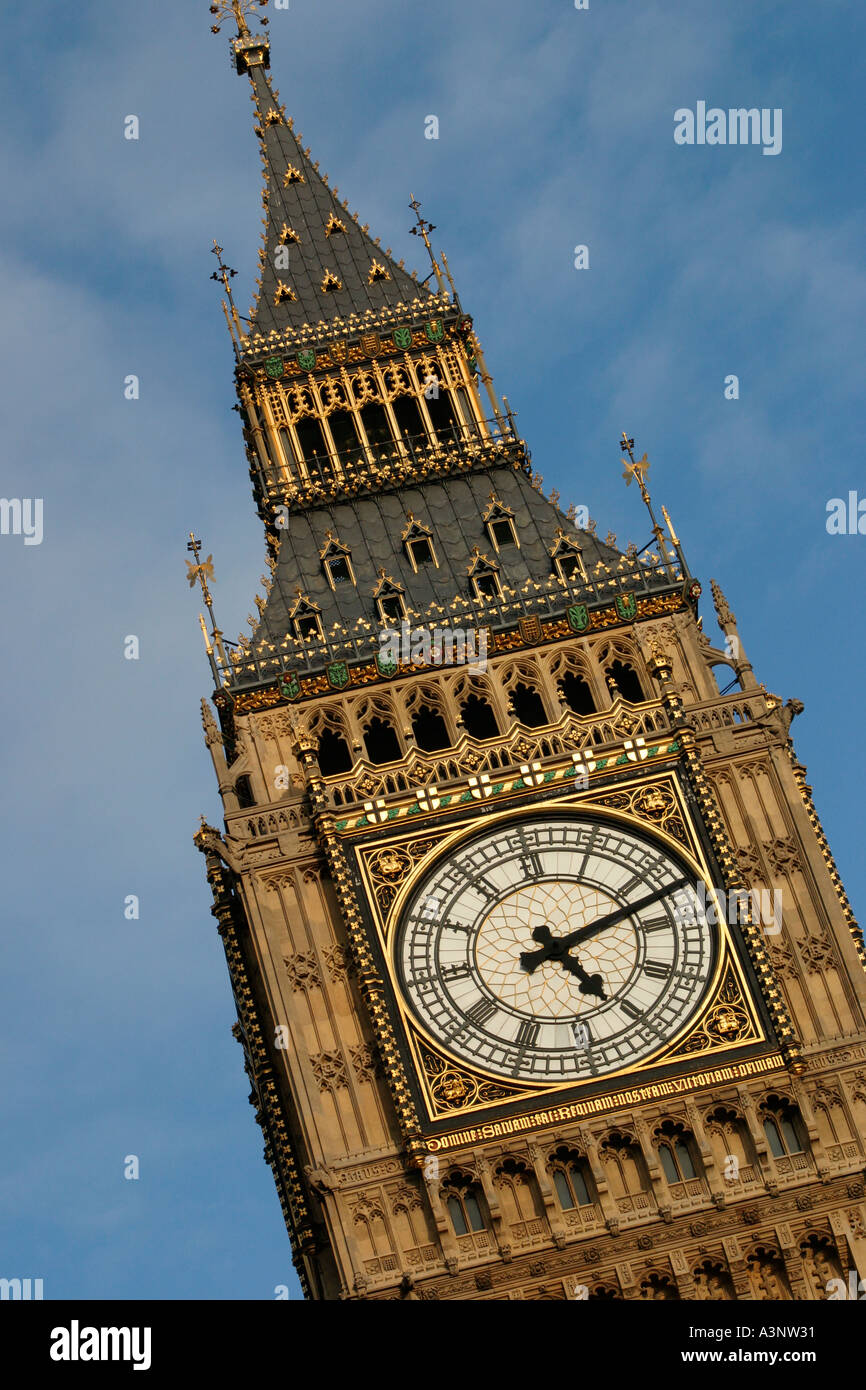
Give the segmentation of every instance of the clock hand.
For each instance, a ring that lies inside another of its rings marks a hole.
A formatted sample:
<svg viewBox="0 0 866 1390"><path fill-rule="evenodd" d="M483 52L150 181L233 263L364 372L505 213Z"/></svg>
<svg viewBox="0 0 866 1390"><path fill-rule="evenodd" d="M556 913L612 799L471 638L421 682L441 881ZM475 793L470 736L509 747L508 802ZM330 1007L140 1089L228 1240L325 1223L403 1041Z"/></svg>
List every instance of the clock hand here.
<svg viewBox="0 0 866 1390"><path fill-rule="evenodd" d="M560 940L568 949L589 939L608 927L617 924L667 896L676 889L686 886L689 882L688 877L683 877L648 895L636 903L621 908L573 931Z"/></svg>
<svg viewBox="0 0 866 1390"><path fill-rule="evenodd" d="M548 960L561 961L570 948L589 939L608 927L616 924L641 911L689 882L688 878L684 877L657 890L635 903L628 905L577 929L561 938L553 938L548 926L537 927L532 933L533 939L541 943L541 950L521 953L520 958L521 968L528 973L533 973L537 966Z"/></svg>
<svg viewBox="0 0 866 1390"><path fill-rule="evenodd" d="M596 973L591 975L585 971L576 957L566 955L560 958L559 962L567 972L577 976L581 980L580 993L587 995L593 995L606 1002L607 997L604 992L602 975Z"/></svg>

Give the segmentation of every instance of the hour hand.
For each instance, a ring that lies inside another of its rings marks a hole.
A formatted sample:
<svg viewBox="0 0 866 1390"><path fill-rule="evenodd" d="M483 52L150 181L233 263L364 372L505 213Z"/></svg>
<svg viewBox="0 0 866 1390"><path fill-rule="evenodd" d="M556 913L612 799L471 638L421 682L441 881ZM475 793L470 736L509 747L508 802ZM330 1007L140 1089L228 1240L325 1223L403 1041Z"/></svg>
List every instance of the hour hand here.
<svg viewBox="0 0 866 1390"><path fill-rule="evenodd" d="M559 962L567 972L577 976L580 980L580 994L596 996L602 1001L606 1001L607 997L604 992L602 975L596 973L591 975L586 972L575 957L568 955L564 955Z"/></svg>
<svg viewBox="0 0 866 1390"><path fill-rule="evenodd" d="M522 969L528 973L533 973L536 968L546 960L551 958L551 947L553 940L549 926L541 925L533 930L531 938L541 944L541 950L520 953L520 964Z"/></svg>

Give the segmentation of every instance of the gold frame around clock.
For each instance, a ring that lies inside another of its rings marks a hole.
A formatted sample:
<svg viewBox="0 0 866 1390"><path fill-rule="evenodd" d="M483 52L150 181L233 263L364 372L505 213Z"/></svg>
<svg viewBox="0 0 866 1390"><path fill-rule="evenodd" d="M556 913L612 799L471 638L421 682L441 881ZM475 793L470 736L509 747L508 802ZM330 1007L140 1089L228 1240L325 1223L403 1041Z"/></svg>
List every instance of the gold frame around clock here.
<svg viewBox="0 0 866 1390"><path fill-rule="evenodd" d="M641 1086L673 1064L688 1072L696 1062L704 1073L736 1049L765 1047L779 1060L775 1044L768 1035L757 1010L726 921L718 922L719 948L712 979L697 1013L670 1039L634 1067L625 1067L585 1081L513 1082L451 1055L417 1020L400 990L393 949L404 909L421 878L453 848L483 831L514 821L566 813L595 814L655 839L709 886L714 877L673 769L661 769L648 776L644 768L639 776L546 800L486 813L479 819L476 807L448 826L410 827L403 821L400 832L355 845L357 859L397 1007L399 1019L423 1098L427 1121L464 1120L475 1113L530 1100L549 1102L552 1096L616 1086L626 1076L638 1076Z"/></svg>

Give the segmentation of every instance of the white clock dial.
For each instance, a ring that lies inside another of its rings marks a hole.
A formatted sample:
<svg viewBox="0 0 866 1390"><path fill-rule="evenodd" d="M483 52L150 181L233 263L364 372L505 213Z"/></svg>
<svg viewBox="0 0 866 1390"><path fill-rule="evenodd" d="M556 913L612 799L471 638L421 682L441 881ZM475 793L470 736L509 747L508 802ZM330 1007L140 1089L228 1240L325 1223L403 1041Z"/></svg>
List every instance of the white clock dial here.
<svg viewBox="0 0 866 1390"><path fill-rule="evenodd" d="M694 879L658 842L615 824L586 817L560 817L554 820L528 819L495 828L458 848L423 879L408 902L395 941L398 974L408 1005L429 1034L455 1056L505 1078L551 1082L588 1079L634 1066L672 1040L698 1008L714 971L715 932L695 911Z"/></svg>

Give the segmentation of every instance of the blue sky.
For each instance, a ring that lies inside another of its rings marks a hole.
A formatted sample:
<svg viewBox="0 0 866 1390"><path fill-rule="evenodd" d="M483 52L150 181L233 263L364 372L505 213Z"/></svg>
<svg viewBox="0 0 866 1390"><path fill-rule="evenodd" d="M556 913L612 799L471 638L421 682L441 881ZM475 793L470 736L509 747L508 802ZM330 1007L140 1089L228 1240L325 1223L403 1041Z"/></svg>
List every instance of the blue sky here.
<svg viewBox="0 0 866 1390"><path fill-rule="evenodd" d="M43 1277L46 1297L267 1298L292 1278L288 1246L231 1024L233 1008L201 858L191 844L199 813L218 823L219 805L197 706L210 689L193 596L185 584L186 534L194 527L215 559L217 616L229 637L244 627L265 561L232 394L230 349L208 252L215 236L237 271L241 312L249 302L261 230L260 169L247 84L229 66L226 32L214 39L206 3L91 4L13 8L5 18L0 91L0 278L3 288L4 497L44 498L43 544L0 535L4 615L4 960L0 1036L3 1067L2 1276ZM272 74L296 125L360 218L422 274L407 198L421 198L480 335L498 388L509 396L546 487L589 507L600 531L644 543L647 527L634 489L624 490L616 441L624 428L650 456L653 495L669 507L695 574L723 584L759 681L807 707L792 729L855 912L866 897L861 839L864 537L826 534L826 501L866 487L863 464L864 212L855 143L863 122L863 11L849 3L652 3L485 0L411 8L398 0L297 0L271 16ZM677 147L673 139L675 109L707 105L783 109L783 152L768 158L756 147ZM140 1156L140 1181L123 1180L124 1155ZM125 635L140 637L140 661L123 660ZM141 140L123 140L126 115L140 116ZM124 400L126 374L140 376L141 399ZM590 269L574 270L574 245L589 246ZM123 900L139 894L140 920L124 920ZM739 376L740 400L724 400L724 377ZM428 114L440 119L439 141L423 138Z"/></svg>

